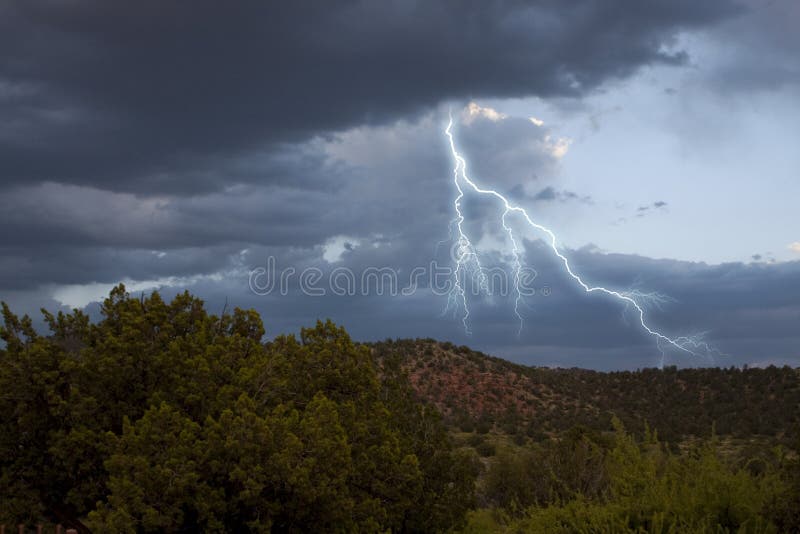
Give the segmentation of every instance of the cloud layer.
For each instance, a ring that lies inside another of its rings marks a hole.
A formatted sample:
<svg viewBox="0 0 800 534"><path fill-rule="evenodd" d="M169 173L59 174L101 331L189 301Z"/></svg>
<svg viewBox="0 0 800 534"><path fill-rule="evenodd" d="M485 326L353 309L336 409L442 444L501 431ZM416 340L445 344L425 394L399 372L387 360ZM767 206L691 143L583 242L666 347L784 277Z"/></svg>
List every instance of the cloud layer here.
<svg viewBox="0 0 800 534"><path fill-rule="evenodd" d="M421 113L445 100L489 96L579 96L612 79L623 78L646 64L687 62L687 54L673 45L677 32L715 23L737 12L728 1L715 0L699 3L687 0L589 2L436 2L398 1L380 5L359 1L250 3L223 6L211 1L120 4L86 0L65 3L21 0L4 3L0 10L0 148L4 184L49 180L141 194L190 193L220 189L232 181L282 180L283 144L363 124L376 124Z"/></svg>
<svg viewBox="0 0 800 534"><path fill-rule="evenodd" d="M247 290L247 273L271 255L296 268L389 266L405 273L434 259L444 262L452 204L451 163L440 131L451 107L459 120L458 135L475 177L544 212L567 204L592 209L593 198L558 183L561 162L569 153L571 141L540 120L506 115L469 101L532 96L572 103L652 65L691 65L678 36L690 31L730 32L743 8L723 0L539 2L397 1L378 5L360 1L251 3L224 6L208 1L126 5L77 0L71 2L11 1L0 6L0 222L0 295L24 311L81 300L122 279L139 288L162 285L170 292L187 285L217 306L227 299L264 311L273 334L329 315L363 338L428 335L462 341L527 361L607 367L653 364L652 343L624 324L622 312L612 303L589 299L570 288L537 247L536 236L527 236L527 255L554 296L530 302L529 327L519 342L507 343L515 320L497 298L476 301L476 338L465 340L456 320L438 317L444 300L425 291L394 301L379 297L308 299L298 295L258 297ZM791 324L796 324L798 296L784 289L797 286L797 264L716 266L606 254L586 248L569 253L590 278L627 288L638 281L678 298L675 313L657 317L676 332L710 329L740 359L771 354L797 358ZM484 216L496 213L496 205L466 197L467 227L498 264L502 264L502 232ZM641 212L665 208L661 200Z"/></svg>

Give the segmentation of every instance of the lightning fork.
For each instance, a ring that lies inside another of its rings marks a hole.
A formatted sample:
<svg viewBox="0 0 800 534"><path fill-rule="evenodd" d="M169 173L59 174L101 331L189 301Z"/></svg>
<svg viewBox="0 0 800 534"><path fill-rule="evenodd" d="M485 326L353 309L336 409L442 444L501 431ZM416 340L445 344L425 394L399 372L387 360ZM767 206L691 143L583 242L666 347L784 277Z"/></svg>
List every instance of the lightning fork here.
<svg viewBox="0 0 800 534"><path fill-rule="evenodd" d="M451 112L445 132L455 164L453 171L455 185L458 193L454 201L456 214L455 225L458 234L456 251L453 289L448 300L448 307L460 303L465 311L462 320L466 333L470 333L468 322L470 314L465 289L459 278L471 267L477 270L481 285L487 284L475 249L463 228L464 217L460 207L464 194L462 183L478 194L493 197L500 201L505 209L500 220L511 241L514 260L514 277L517 294L515 301L515 312L520 321L520 332L522 327L522 318L518 308L521 297L519 286L519 276L521 264L517 242L505 218L510 214L519 214L530 227L542 233L547 237L546 242L554 255L559 259L566 273L587 293L599 293L604 294L634 308L641 327L646 333L655 338L657 345L661 351L662 343L694 356L701 356L695 349L705 349L707 353L714 351L706 344L696 338L684 336L672 338L650 327L646 321L644 309L634 297L641 296L646 300L655 300L652 295L635 291L621 292L603 287L590 285L574 272L567 258L560 252L554 232L533 220L524 208L510 203L505 196L494 190L481 188L468 176L466 160L457 150L453 133L453 120Z"/></svg>

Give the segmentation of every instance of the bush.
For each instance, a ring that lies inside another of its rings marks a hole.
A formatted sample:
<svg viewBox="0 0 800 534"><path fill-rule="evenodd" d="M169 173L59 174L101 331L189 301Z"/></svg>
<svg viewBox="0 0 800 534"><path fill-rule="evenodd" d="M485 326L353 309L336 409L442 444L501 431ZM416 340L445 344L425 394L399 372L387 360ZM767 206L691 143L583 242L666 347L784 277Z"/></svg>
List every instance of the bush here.
<svg viewBox="0 0 800 534"><path fill-rule="evenodd" d="M280 336L268 344L260 343L265 330L257 313L240 309L220 317L207 314L201 301L184 292L167 304L156 292L147 298L133 298L119 285L102 304L102 321L93 325L83 313L45 315L52 335L38 336L27 317L17 318L4 304L1 336L7 345L0 358L0 524L55 520L86 523L96 532L265 531L443 531L459 526L474 501L475 457L453 448L438 413L417 402L397 360L384 361L380 374L368 347L355 344L344 330L329 321L302 330L300 337Z"/></svg>
<svg viewBox="0 0 800 534"><path fill-rule="evenodd" d="M572 430L561 441L539 448L526 448L519 452L502 451L487 471L484 499L505 511L506 520L500 529L510 532L708 532L771 533L795 531L796 523L792 524L796 495L789 490L790 476L785 480L773 468L763 473L753 473L742 467L727 464L721 459L716 442L712 440L683 455L674 455L647 432L643 442L637 442L615 421L615 436L610 442L579 429ZM483 522L487 516L472 515ZM789 468L784 466L782 472L789 474Z"/></svg>
<svg viewBox="0 0 800 534"><path fill-rule="evenodd" d="M490 432L493 426L492 423L484 419L477 421L475 428L476 432L480 434L486 434Z"/></svg>
<svg viewBox="0 0 800 534"><path fill-rule="evenodd" d="M472 447L476 448L485 442L485 436L477 434L473 434L467 438L467 444Z"/></svg>
<svg viewBox="0 0 800 534"><path fill-rule="evenodd" d="M475 447L478 454L483 457L487 457L494 456L496 452L496 448L495 445L489 442L484 442Z"/></svg>

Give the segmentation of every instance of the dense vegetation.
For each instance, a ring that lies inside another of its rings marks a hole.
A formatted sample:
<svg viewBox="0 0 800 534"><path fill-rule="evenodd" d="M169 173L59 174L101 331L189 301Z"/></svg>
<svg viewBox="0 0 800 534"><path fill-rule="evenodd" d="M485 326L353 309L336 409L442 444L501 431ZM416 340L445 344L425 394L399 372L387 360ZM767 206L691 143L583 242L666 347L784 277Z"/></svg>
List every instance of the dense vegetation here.
<svg viewBox="0 0 800 534"><path fill-rule="evenodd" d="M799 532L800 526L800 501L798 461L780 448L737 462L727 462L714 438L680 454L671 453L649 430L640 442L625 432L619 420L614 420L614 433L600 434L578 427L553 440L537 445L501 450L489 465L479 493L484 509L471 515L467 532L532 532L555 533L597 532L714 533L722 532L759 533Z"/></svg>
<svg viewBox="0 0 800 534"><path fill-rule="evenodd" d="M800 464L797 457L798 372L791 369L673 369L616 373L528 368L435 340L404 340L362 345L329 321L262 344L264 329L257 313L238 309L220 316L208 315L201 301L185 293L166 303L158 294L134 299L120 285L103 304L101 321L93 323L81 312L45 316L51 333L38 334L27 317L18 318L4 305L0 363L0 524L59 522L95 532L610 532L800 532Z"/></svg>
<svg viewBox="0 0 800 534"><path fill-rule="evenodd" d="M800 417L800 370L786 367L750 368L651 369L606 373L577 369L549 369L522 366L445 342L419 340L390 340L370 345L378 360L400 358L419 396L441 409L459 445L472 448L482 457L484 467L477 485L478 510L470 513L467 532L601 533L612 532L800 532L800 470L798 428Z"/></svg>
<svg viewBox="0 0 800 534"><path fill-rule="evenodd" d="M398 367L388 360L379 372L367 348L354 344L343 330L328 322L303 330L299 339L285 335L263 345L263 326L256 312L239 310L217 317L207 314L201 301L185 293L167 304L155 293L144 299L131 298L120 285L103 304L101 321L93 325L83 313L45 315L51 330L49 337L36 334L28 317L17 318L3 305L5 349L0 356L0 523L58 521L98 532L219 531L238 532L299 531L440 531L459 525L473 501L475 464L468 451L455 451L435 411L415 401Z"/></svg>
<svg viewBox="0 0 800 534"><path fill-rule="evenodd" d="M661 439L675 445L694 438L709 438L713 428L717 435L734 440L756 440L772 445L794 446L800 427L800 369L771 367L763 368L685 368L645 369L637 371L601 372L581 369L555 369L522 366L469 349L427 339L379 342L371 345L379 357L389 356L401 358L419 395L437 406L451 424L464 430L497 428L511 434L526 434L537 440L556 436L578 424L601 432L610 428L612 416L620 419L626 428L642 438L646 422L656 429Z"/></svg>

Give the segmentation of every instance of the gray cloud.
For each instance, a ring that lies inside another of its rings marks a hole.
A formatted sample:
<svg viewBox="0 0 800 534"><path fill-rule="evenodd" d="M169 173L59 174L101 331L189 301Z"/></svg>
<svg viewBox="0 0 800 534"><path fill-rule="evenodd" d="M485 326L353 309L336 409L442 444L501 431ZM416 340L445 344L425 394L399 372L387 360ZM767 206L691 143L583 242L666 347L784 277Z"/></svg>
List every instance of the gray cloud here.
<svg viewBox="0 0 800 534"><path fill-rule="evenodd" d="M558 196L556 190L552 186L548 186L543 189L534 195L533 199L537 201L551 201L556 200Z"/></svg>
<svg viewBox="0 0 800 534"><path fill-rule="evenodd" d="M423 241L433 228L439 228L443 239L451 216L448 198L451 186L448 156L442 149L439 117L385 127L356 129L333 136L325 142L312 142L298 150L310 154L317 167L304 162L296 167L286 166L283 184L243 184L185 197L169 195L143 197L129 193L112 192L92 187L49 183L16 187L0 197L0 224L6 230L0 250L0 290L31 289L42 284L112 283L122 279L145 280L168 276L190 276L225 269L242 249L269 251L284 257L294 249L319 251L319 246L332 236L345 235L360 237L380 234L388 241ZM315 188L295 187L293 179L307 177L310 172L322 185Z"/></svg>
<svg viewBox="0 0 800 534"><path fill-rule="evenodd" d="M310 298L299 294L258 296L247 291L248 272L274 255L280 267L317 267L328 273L335 266L362 272L367 266L392 267L405 276L416 266L429 266L431 259L449 265L449 241L439 247L452 217L450 162L441 140L441 115L431 115L415 122L401 122L391 126L358 128L336 135L315 148L320 167L335 170L338 187L310 189L253 184L187 197L147 197L51 183L15 190L3 197L2 224L12 231L5 240L0 268L2 295L29 312L40 303L53 308L52 285L180 278L163 289L168 295L187 287L207 300L212 310L220 309L227 298L232 305L255 307L264 315L270 334L292 331L318 318L330 317L348 327L359 340L401 336L428 336L450 339L532 364L554 363L602 368L656 365L658 353L652 339L642 333L618 302L586 295L569 280L540 241L525 241L525 261L539 272L535 287L551 287L551 295L530 297L523 308L527 326L521 338L510 345L517 328L512 303L501 298L477 298L472 302L473 338L464 335L457 317L440 315L446 301L423 288L411 297L375 296ZM663 310L650 310L653 324L674 336L708 330L709 339L732 357L719 362L725 365L774 357L795 361L799 294L785 289L800 287L800 263L711 265L606 253L589 247L567 252L575 268L587 280L623 290L635 286L660 291L676 299ZM499 206L470 196L464 202L468 230L476 241L491 235L503 237L498 228L484 223ZM370 245L350 248L334 266L322 260L324 240L335 235L352 236ZM523 145L539 139L541 133L532 127L527 136L514 138ZM504 266L502 257L490 250L483 256L487 264ZM671 360L684 365L705 363L674 354ZM480 145L479 127L471 131L472 148ZM487 134L503 136L501 120ZM519 123L510 121L507 128L515 132Z"/></svg>
<svg viewBox="0 0 800 534"><path fill-rule="evenodd" d="M635 216L639 218L643 217L655 211L664 209L667 207L668 203L664 201L656 201L652 203L647 205L639 206L636 211ZM624 219L620 219L620 221L624 221Z"/></svg>
<svg viewBox="0 0 800 534"><path fill-rule="evenodd" d="M236 255L243 248L285 252L293 248L312 250L336 235L372 238L380 234L385 242L429 243L432 230L441 232L436 239L445 238L452 213L451 162L442 138L443 115L435 112L412 122L402 121L386 126L356 128L293 147L290 153L308 154L309 160L283 166L281 182L230 185L224 191L211 191L184 196L168 195L148 196L52 182L12 188L0 198L0 223L7 231L3 244L5 261L0 263L0 288L30 288L41 282L60 283L112 282L124 278L139 280L161 277L178 256L187 260L174 266L177 275L188 275L197 254L197 274L207 274L211 268L223 268L229 255ZM556 164L547 142L548 130L521 119L510 118L497 123L487 120L459 120L458 133L478 169L500 169L490 177L502 184L519 166L545 173ZM481 214L493 213L494 207L471 196L463 201L472 221L480 222ZM505 147L497 156L492 153L496 138L505 140ZM418 250L414 257L433 252L434 246ZM320 185L316 187L303 186L303 179ZM150 251L168 253L164 258Z"/></svg>
<svg viewBox="0 0 800 534"><path fill-rule="evenodd" d="M532 365L553 364L608 369L633 368L656 365L661 357L653 339L636 326L636 317L614 300L597 295L588 295L566 277L541 242L527 241L525 258L538 272L535 288L549 287L548 297L540 293L527 298L521 309L527 324L517 339L512 297L475 297L470 301L472 337L462 331L459 314L441 314L447 300L428 291L425 285L413 296L341 296L310 297L300 294L295 285L291 294L259 296L246 291L246 273L218 282L201 281L189 287L205 298L212 310L221 307L226 299L233 305L257 308L263 315L270 335L294 331L318 318L329 317L346 326L356 338L368 341L390 337L432 337L450 340ZM657 260L625 254L604 254L590 248L564 251L585 280L621 290L642 286L673 297L662 309L648 309L648 321L660 330L674 336L707 332L707 339L727 355L710 360L670 351L665 361L682 365L736 365L773 359L800 366L796 325L800 317L800 288L800 269L800 262L776 264L749 264L733 263L717 265L669 260ZM427 262L432 255L415 253L418 244L401 242L389 248L356 248L335 266L352 268L357 274L370 265L399 268L401 285L413 261L405 261L407 255ZM278 259L278 267L315 265L327 273L334 267L319 261L313 250L301 255ZM167 294L179 290L167 288Z"/></svg>
<svg viewBox="0 0 800 534"><path fill-rule="evenodd" d="M322 259L327 239L348 236L340 267L390 266L406 274L414 267L448 259L447 229L453 215L451 162L441 134L444 105L484 97L540 96L552 99L580 97L651 64L684 64L689 60L674 39L682 31L714 26L739 12L729 1L581 2L399 2L381 5L350 1L321 3L253 3L222 7L210 2L114 5L82 0L68 3L9 1L0 6L0 221L0 296L28 312L42 304L55 308L54 288L75 284L112 283L122 280L164 280L166 294L189 287L219 310L227 297L233 305L252 306L263 312L270 334L294 330L318 317L332 317L363 340L405 335L447 338L534 364L553 362L594 367L630 367L655 364L655 347L616 303L582 294L562 274L538 241L525 242L526 257L553 295L532 297L523 312L529 327L511 348L515 325L512 309L498 299L476 299L473 309L475 338L467 338L454 318L439 316L445 300L424 290L411 297L259 297L247 291L247 272L273 254L283 266L334 268ZM587 279L623 288L638 283L676 298L666 311L653 310L653 321L673 334L706 330L735 363L770 357L796 361L800 265L796 263L718 266L608 254L589 248L567 252ZM459 125L458 136L477 179L525 201L592 202L590 197L558 187L558 138L552 130L519 117L498 121L481 116ZM494 203L465 197L466 227L476 239L501 239L503 234L482 216L497 213ZM641 214L667 207L664 201L642 206ZM503 263L497 251L487 252L487 262Z"/></svg>
<svg viewBox="0 0 800 534"><path fill-rule="evenodd" d="M589 204L593 203L592 202L591 196L583 195L567 190L559 191L551 186L547 186L534 195L533 195L532 200L541 202L558 201L564 202L569 201L577 201Z"/></svg>
<svg viewBox="0 0 800 534"><path fill-rule="evenodd" d="M278 151L281 143L301 141L315 135L366 123L376 124L425 111L443 100L487 96L580 96L607 81L627 76L645 64L686 62L686 53L672 48L678 31L712 25L737 11L729 1L662 0L645 5L634 1L565 3L559 2L397 2L385 5L348 1L317 3L250 3L221 6L213 2L163 2L153 6L81 0L67 3L17 1L5 2L0 10L0 154L4 184L49 180L148 195L159 193L195 193L217 189L236 180L281 180L282 172L266 173L258 165L251 173L238 164L255 150Z"/></svg>
<svg viewBox="0 0 800 534"><path fill-rule="evenodd" d="M754 91L777 91L785 89L796 91L800 88L800 35L797 31L796 22L800 17L800 4L793 0L774 0L767 2L756 0L741 0L742 10L739 15L728 19L707 34L714 60L711 67L703 72L716 92L723 93L748 93Z"/></svg>

